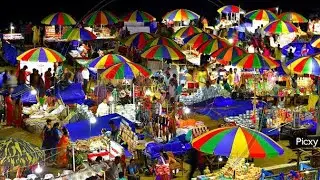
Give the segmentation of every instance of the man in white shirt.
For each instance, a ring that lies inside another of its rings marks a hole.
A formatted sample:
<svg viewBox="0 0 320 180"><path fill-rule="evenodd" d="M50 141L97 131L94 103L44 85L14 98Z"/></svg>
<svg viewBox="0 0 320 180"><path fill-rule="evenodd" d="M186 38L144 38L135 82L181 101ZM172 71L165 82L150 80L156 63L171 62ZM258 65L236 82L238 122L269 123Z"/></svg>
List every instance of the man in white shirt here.
<svg viewBox="0 0 320 180"><path fill-rule="evenodd" d="M87 92L87 85L89 80L90 74L89 70L86 68L85 67L82 71L83 83L83 85L85 93Z"/></svg>
<svg viewBox="0 0 320 180"><path fill-rule="evenodd" d="M107 115L110 113L109 110L110 112L109 108L109 104L108 106L107 101L105 98L102 103L99 104L97 109L96 116L99 117Z"/></svg>

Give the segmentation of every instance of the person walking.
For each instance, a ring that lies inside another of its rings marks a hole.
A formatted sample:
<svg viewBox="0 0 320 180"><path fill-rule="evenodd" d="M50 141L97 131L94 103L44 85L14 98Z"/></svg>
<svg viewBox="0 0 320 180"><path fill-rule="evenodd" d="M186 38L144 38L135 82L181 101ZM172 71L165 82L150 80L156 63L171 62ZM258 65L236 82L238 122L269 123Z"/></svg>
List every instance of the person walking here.
<svg viewBox="0 0 320 180"><path fill-rule="evenodd" d="M51 85L52 73L51 74L52 69L51 68L47 68L49 69L45 72L44 76L45 86L45 90L46 90L50 89Z"/></svg>
<svg viewBox="0 0 320 180"><path fill-rule="evenodd" d="M70 142L69 138L69 134L66 128L64 126L62 129L62 136L59 141L57 145L57 157L56 161L57 165L61 168L66 168L68 165L68 151L67 149Z"/></svg>
<svg viewBox="0 0 320 180"><path fill-rule="evenodd" d="M60 124L57 121L53 126L51 135L50 140L51 144L50 142L50 147L51 151L50 149L51 160L54 162L55 162L57 155L57 146L59 142L61 137L61 133L59 129Z"/></svg>

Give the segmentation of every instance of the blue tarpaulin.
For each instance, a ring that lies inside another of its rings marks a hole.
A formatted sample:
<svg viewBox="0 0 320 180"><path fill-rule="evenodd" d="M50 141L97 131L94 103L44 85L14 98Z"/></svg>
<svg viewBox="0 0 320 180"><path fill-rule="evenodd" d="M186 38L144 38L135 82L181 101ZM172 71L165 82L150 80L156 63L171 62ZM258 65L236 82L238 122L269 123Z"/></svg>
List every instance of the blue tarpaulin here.
<svg viewBox="0 0 320 180"><path fill-rule="evenodd" d="M232 116L237 116L241 114L245 114L247 110L251 110L253 109L253 105L251 100L234 100L230 98L218 97L213 100L213 103L207 105L206 107L197 110L195 111L199 113L210 117L211 119L216 120L223 119L221 118ZM262 101L257 104L257 108L262 107L265 105Z"/></svg>
<svg viewBox="0 0 320 180"><path fill-rule="evenodd" d="M55 94L57 98L61 98L65 104L73 104L78 103L76 104L81 104L84 102L85 98L85 94L83 90L82 85L79 83L73 83L69 85L69 86L62 90L58 88L56 88L56 90Z"/></svg>
<svg viewBox="0 0 320 180"><path fill-rule="evenodd" d="M4 87L3 86L3 77L4 73L0 73L0 88Z"/></svg>
<svg viewBox="0 0 320 180"><path fill-rule="evenodd" d="M109 121L113 121L118 128L120 127L120 122L122 121L128 125L132 130L133 131L135 131L135 127L134 123L133 123L124 117L118 114L111 114L109 115L104 116L100 117L97 117L97 120L95 124L91 124L91 129L90 126L90 121L88 120L82 120L77 122L71 123L66 125L67 130L68 129L71 141L76 142L74 141L80 140L87 139L93 136L96 136L101 135L101 131L104 127L108 132L112 129L109 127Z"/></svg>
<svg viewBox="0 0 320 180"><path fill-rule="evenodd" d="M17 59L16 59L18 55L18 51L17 51L16 47L15 47L12 45L4 41L3 42L3 48L2 48L4 53L4 57L5 61L7 61L10 65L15 66L17 63Z"/></svg>
<svg viewBox="0 0 320 180"><path fill-rule="evenodd" d="M302 50L304 45L305 45L308 52L307 51L307 55L315 54L316 53L320 51L320 50L313 47L311 45L309 42L293 42L287 45L282 48L282 54L286 55L287 56L289 52L290 48L293 48L293 52L295 57L298 58L296 57L301 57L302 53L301 55L301 50Z"/></svg>

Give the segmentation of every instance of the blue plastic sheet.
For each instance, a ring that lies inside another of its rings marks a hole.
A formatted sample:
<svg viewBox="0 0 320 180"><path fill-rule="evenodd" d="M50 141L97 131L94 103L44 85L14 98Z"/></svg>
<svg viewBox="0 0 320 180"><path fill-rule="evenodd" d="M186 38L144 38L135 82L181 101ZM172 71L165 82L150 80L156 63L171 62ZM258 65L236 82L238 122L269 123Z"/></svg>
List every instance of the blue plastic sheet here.
<svg viewBox="0 0 320 180"><path fill-rule="evenodd" d="M73 83L68 86L68 87L63 90L59 90L57 87L55 94L57 98L61 98L65 104L75 104L75 103L79 104L83 104L83 103L85 99L85 94L83 90L82 85L79 83Z"/></svg>
<svg viewBox="0 0 320 180"><path fill-rule="evenodd" d="M175 155L180 155L184 154L193 147L191 145L190 143L184 143L178 140L176 140L165 144L159 143L149 143L146 147L145 151L147 155L148 156L152 159L154 159L159 158L161 150L162 151L172 152Z"/></svg>
<svg viewBox="0 0 320 180"><path fill-rule="evenodd" d="M4 41L3 42L3 46L2 48L4 53L4 57L5 61L7 61L10 65L15 66L17 63L17 59L16 59L18 55L18 51L17 51L16 47L15 47L12 45Z"/></svg>
<svg viewBox="0 0 320 180"><path fill-rule="evenodd" d="M300 122L300 125L310 125L310 129L309 127L308 131L311 135L312 134L316 134L317 126L317 122L316 122L313 120L304 120Z"/></svg>
<svg viewBox="0 0 320 180"><path fill-rule="evenodd" d="M280 131L278 129L270 128L265 128L261 130L262 133L267 135L271 137L278 137L280 135Z"/></svg>
<svg viewBox="0 0 320 180"><path fill-rule="evenodd" d="M4 73L0 73L0 88L4 87L3 86L3 77Z"/></svg>
<svg viewBox="0 0 320 180"><path fill-rule="evenodd" d="M212 119L215 120L223 119L224 117L235 116L246 113L247 110L251 110L253 109L253 105L251 100L234 100L230 98L218 97L213 100L213 103L207 105L206 107L196 110L197 113L208 116ZM257 103L257 108L263 107L266 104L262 102Z"/></svg>
<svg viewBox="0 0 320 180"><path fill-rule="evenodd" d="M133 131L135 131L135 127L134 123L133 123L124 117L118 114L111 114L109 115L104 116L100 117L97 117L97 120L95 124L91 124L91 129L90 126L90 121L88 120L83 120L76 122L67 124L66 127L68 129L71 141L75 142L76 141L78 140L89 139L90 137L97 136L101 135L101 130L104 128L108 131L112 130L109 126L109 122L112 120L119 129L120 125L121 120L122 121L128 125L131 129Z"/></svg>

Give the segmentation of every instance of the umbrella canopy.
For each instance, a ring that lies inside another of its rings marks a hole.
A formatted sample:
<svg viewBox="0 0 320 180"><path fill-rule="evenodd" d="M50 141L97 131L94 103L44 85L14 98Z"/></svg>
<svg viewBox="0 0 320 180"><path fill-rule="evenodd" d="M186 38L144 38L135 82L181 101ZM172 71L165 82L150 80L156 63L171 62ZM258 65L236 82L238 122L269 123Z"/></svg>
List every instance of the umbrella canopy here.
<svg viewBox="0 0 320 180"><path fill-rule="evenodd" d="M281 60L276 60L274 61L279 62L277 63L281 65L275 69L279 76L283 76L291 74L290 73L290 72L286 65L284 64L286 63L282 63Z"/></svg>
<svg viewBox="0 0 320 180"><path fill-rule="evenodd" d="M118 17L117 17L112 13L108 11L95 11L86 18L85 17L84 23L90 26L97 25L108 25L117 24L119 21Z"/></svg>
<svg viewBox="0 0 320 180"><path fill-rule="evenodd" d="M200 16L194 12L186 9L175 9L177 10L173 10L169 12L164 16L163 17L164 20L176 21L180 21L195 20L200 18Z"/></svg>
<svg viewBox="0 0 320 180"><path fill-rule="evenodd" d="M316 36L316 37L312 39L311 44L312 46L316 48L320 48L320 36Z"/></svg>
<svg viewBox="0 0 320 180"><path fill-rule="evenodd" d="M187 37L183 40L185 44L186 45L190 46L192 49L196 49L202 44L208 40L216 38L214 35L211 35L207 33L202 32L202 33L195 34Z"/></svg>
<svg viewBox="0 0 320 180"><path fill-rule="evenodd" d="M156 20L157 19L150 14L146 12L137 10L127 15L124 19L125 22L152 22Z"/></svg>
<svg viewBox="0 0 320 180"><path fill-rule="evenodd" d="M286 34L294 32L297 32L298 30L292 23L283 21L284 20L276 20L272 22L271 22L264 27L264 31L269 33L276 34Z"/></svg>
<svg viewBox="0 0 320 180"><path fill-rule="evenodd" d="M298 13L294 12L283 12L285 13L281 13L278 17L280 17L278 18L284 21L288 21L294 23L307 23L308 21L305 17Z"/></svg>
<svg viewBox="0 0 320 180"><path fill-rule="evenodd" d="M218 61L222 64L226 65L230 62L235 62L241 59L246 53L246 51L236 46L230 46L232 47L228 47L221 49L220 49L211 54L211 56L217 58Z"/></svg>
<svg viewBox="0 0 320 180"><path fill-rule="evenodd" d="M79 40L85 40L83 41L93 40L97 38L97 36L91 32L83 28L71 28L73 29L69 29L64 35L63 33L62 39L67 39L68 41Z"/></svg>
<svg viewBox="0 0 320 180"><path fill-rule="evenodd" d="M208 132L194 139L192 143L193 147L198 150L205 153L223 156L241 158L249 158L247 157L256 158L268 158L278 156L284 153L284 149L268 136L262 133L248 128L242 127L226 127L224 128L219 128Z"/></svg>
<svg viewBox="0 0 320 180"><path fill-rule="evenodd" d="M180 50L181 48L176 42L171 39L164 37L155 37L157 38L150 39L145 46L144 50L145 49L147 49L153 46L158 45L163 45L179 49Z"/></svg>
<svg viewBox="0 0 320 180"><path fill-rule="evenodd" d="M244 12L240 7L233 5L228 5L224 6L218 9L217 12L221 14L222 13L228 14L229 13L237 13Z"/></svg>
<svg viewBox="0 0 320 180"><path fill-rule="evenodd" d="M101 77L108 79L132 79L137 77L140 75L144 76L145 77L149 77L151 74L151 72L144 67L138 64L134 63L120 63L112 66L105 70L101 75Z"/></svg>
<svg viewBox="0 0 320 180"><path fill-rule="evenodd" d="M140 33L135 33L129 36L125 42L124 41L125 46L130 47L132 46L138 49L143 49L149 40L153 38L153 36L151 34L143 32L138 32Z"/></svg>
<svg viewBox="0 0 320 180"><path fill-rule="evenodd" d="M0 166L4 166L15 167L19 166L23 167L24 166L28 166L36 164L40 160L44 158L44 154L42 150L39 148L25 141L19 139L9 138L7 139L0 139L0 158L1 156L0 162Z"/></svg>
<svg viewBox="0 0 320 180"><path fill-rule="evenodd" d="M320 76L320 54L316 54L318 55L307 56L298 58L287 62L287 65L288 69L296 73L301 74L308 74L318 76Z"/></svg>
<svg viewBox="0 0 320 180"><path fill-rule="evenodd" d="M118 54L107 54L107 55L93 59L88 65L88 67L89 67L97 69L105 69L119 63L124 63L131 62L130 60L123 56Z"/></svg>
<svg viewBox="0 0 320 180"><path fill-rule="evenodd" d="M194 26L186 26L188 27L183 27L181 28L173 34L173 37L178 38L185 38L189 36L193 35L197 33L201 33L202 31L202 30Z"/></svg>
<svg viewBox="0 0 320 180"><path fill-rule="evenodd" d="M272 69L278 67L279 67L279 65L275 60L270 57L267 57L257 53L249 53L243 57L238 61L232 62L232 65L235 65L241 68L248 69Z"/></svg>
<svg viewBox="0 0 320 180"><path fill-rule="evenodd" d="M182 53L179 49L163 45L155 45L157 46L153 46L146 50L141 54L141 57L148 59L152 59L161 60L166 59L177 60L186 59L185 54Z"/></svg>
<svg viewBox="0 0 320 180"><path fill-rule="evenodd" d="M26 51L17 57L17 60L23 61L38 62L61 62L65 60L66 58L56 51L48 48L42 47L38 47L40 48L34 48L27 51Z"/></svg>
<svg viewBox="0 0 320 180"><path fill-rule="evenodd" d="M269 21L273 21L277 19L278 19L276 15L272 12L268 10L258 9L259 10L254 10L247 13L246 13L244 17L251 20L260 20Z"/></svg>
<svg viewBox="0 0 320 180"><path fill-rule="evenodd" d="M200 46L197 50L201 53L204 54L209 55L218 50L219 49L228 47L230 45L225 41L221 39L217 38L216 39L212 39L207 41Z"/></svg>
<svg viewBox="0 0 320 180"><path fill-rule="evenodd" d="M54 13L49 15L42 20L41 23L47 25L64 25L68 26L71 25L75 25L76 23L76 22L69 14L61 12L56 12L58 13Z"/></svg>

